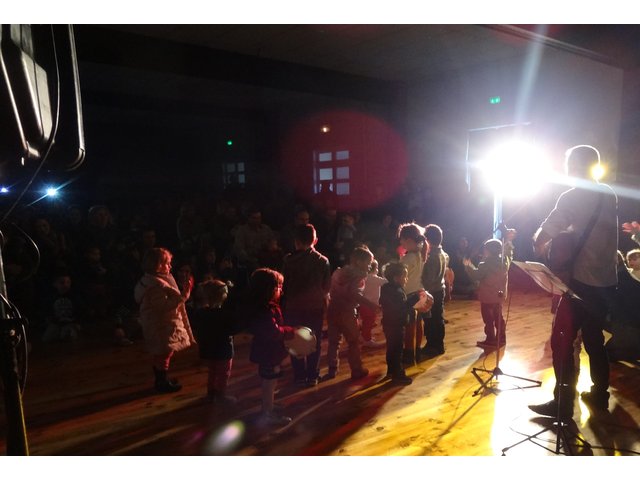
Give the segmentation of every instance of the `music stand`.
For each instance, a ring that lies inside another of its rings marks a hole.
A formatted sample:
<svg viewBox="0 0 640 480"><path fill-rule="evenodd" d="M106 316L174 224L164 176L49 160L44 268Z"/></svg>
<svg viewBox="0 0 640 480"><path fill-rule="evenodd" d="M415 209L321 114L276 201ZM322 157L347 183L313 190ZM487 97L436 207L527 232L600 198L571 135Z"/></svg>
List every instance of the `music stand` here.
<svg viewBox="0 0 640 480"><path fill-rule="evenodd" d="M512 263L520 268L539 286L552 295L558 295L569 294L573 297L578 298L563 281L559 278L545 265L541 263L528 261L524 262L518 261L513 261Z"/></svg>
<svg viewBox="0 0 640 480"><path fill-rule="evenodd" d="M513 375L505 374L499 367L501 345L500 344L502 321L498 321L496 328L496 366L492 370L473 367L472 372L480 384L480 387L473 392L472 396L477 396L484 388L491 389L492 393L496 393L496 389L488 386L494 379L497 381L499 376L507 377L529 382L534 384L519 388L529 388L540 387L542 383L541 381ZM490 374L489 379L483 380L477 372L488 373ZM514 262L516 264L521 264L522 262Z"/></svg>
<svg viewBox="0 0 640 480"><path fill-rule="evenodd" d="M528 436L516 443L502 449L502 455L505 456L508 450L529 440L537 439L542 434L556 427L556 447L554 453L557 455L561 453L562 448L566 449L565 455L573 455L572 445L569 441L570 437L580 442L583 445L575 445L590 448L591 446L588 442L572 432L568 432L569 421L563 420L560 409L562 391L567 385L563 383L563 379L560 379L561 383L558 389L558 407L554 421L550 426ZM574 300L582 300L576 294L543 264L536 262L524 262L514 261L513 263L520 268L542 288L553 295L561 295L563 300L567 301ZM559 333L564 336L564 331Z"/></svg>

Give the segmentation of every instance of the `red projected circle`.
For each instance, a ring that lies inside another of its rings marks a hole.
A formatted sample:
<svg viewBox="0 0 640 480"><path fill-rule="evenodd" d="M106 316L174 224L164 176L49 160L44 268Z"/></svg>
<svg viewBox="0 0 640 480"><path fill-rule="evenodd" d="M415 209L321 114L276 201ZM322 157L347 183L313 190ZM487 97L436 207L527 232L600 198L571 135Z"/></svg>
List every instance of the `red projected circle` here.
<svg viewBox="0 0 640 480"><path fill-rule="evenodd" d="M394 129L379 118L356 111L335 110L316 113L297 122L284 137L280 156L285 177L298 196L311 204L320 197L328 199L340 210L362 210L382 205L393 196L407 178L407 155L404 141ZM331 190L319 194L322 186Z"/></svg>

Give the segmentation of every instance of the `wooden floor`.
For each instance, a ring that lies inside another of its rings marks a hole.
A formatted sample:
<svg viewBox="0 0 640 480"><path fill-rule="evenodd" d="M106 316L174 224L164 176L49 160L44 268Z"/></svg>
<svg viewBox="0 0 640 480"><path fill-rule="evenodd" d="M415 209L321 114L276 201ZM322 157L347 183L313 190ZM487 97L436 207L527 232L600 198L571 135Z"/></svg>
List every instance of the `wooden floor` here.
<svg viewBox="0 0 640 480"><path fill-rule="evenodd" d="M196 348L176 355L171 371L185 387L176 394L157 394L153 392L151 367L141 339L127 347L116 347L108 342L87 338L73 344L43 345L35 343L30 358L28 382L23 398L30 455L247 455L418 456L499 456L554 456L557 436L553 429L509 449L527 436L552 426L552 420L535 416L526 405L550 400L553 380L548 339L551 325L550 298L535 289L514 290L509 304L506 348L502 350L499 366L503 374L483 388L472 372L479 367L492 372L496 364L496 353L486 353L474 345L483 336L478 302L456 299L446 305L446 354L408 369L414 381L411 386L399 387L382 380L385 372L384 349L363 349L364 362L371 372L369 377L352 383L345 356L338 377L307 390L293 387L289 362L275 399L295 421L281 430L266 427L258 421L260 389L255 365L248 363L248 336L236 336L237 351L229 391L240 399L236 407L220 408L204 402L206 371L199 363ZM579 435L588 445L572 439L572 453L582 455L631 455L640 453L640 366L636 363L612 363L610 412L591 415L582 402L576 402L576 415L566 431ZM583 352L579 390L589 388L588 359ZM0 411L0 451L5 452L4 411ZM541 387L527 379L541 380ZM483 379L490 374L475 372Z"/></svg>

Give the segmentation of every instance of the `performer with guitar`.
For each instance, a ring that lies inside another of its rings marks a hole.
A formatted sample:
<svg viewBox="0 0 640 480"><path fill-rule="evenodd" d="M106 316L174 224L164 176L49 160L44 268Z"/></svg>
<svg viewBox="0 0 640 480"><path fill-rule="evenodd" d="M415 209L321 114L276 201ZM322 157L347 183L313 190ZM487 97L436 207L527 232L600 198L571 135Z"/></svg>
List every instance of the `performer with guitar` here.
<svg viewBox="0 0 640 480"><path fill-rule="evenodd" d="M583 392L580 397L590 408L604 410L608 409L609 391L609 362L604 344L603 328L609 306L614 295L617 282L616 265L618 242L617 198L610 186L591 180L591 167L600 162L599 152L590 145L579 145L567 150L565 160L565 169L568 176L575 181L575 186L561 194L554 208L543 222L534 236L534 249L538 255L545 256L551 246L552 253L556 238L565 237L563 250L567 253L564 260L566 279L573 295L566 294L560 301L552 329L551 344L556 385L554 391L554 399L544 404L528 406L531 410L541 415L554 417L559 413L563 420L572 418L576 392L577 376L573 355L573 342L580 328L589 359L591 380L593 384L589 392Z"/></svg>

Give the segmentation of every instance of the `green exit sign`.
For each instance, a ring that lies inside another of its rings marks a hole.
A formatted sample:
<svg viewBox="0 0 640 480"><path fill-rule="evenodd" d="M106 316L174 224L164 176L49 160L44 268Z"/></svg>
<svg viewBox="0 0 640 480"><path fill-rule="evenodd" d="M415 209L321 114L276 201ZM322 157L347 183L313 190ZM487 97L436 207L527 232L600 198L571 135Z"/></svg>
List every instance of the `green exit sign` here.
<svg viewBox="0 0 640 480"><path fill-rule="evenodd" d="M501 103L501 97L499 96L489 97L489 103L492 104L497 104Z"/></svg>

